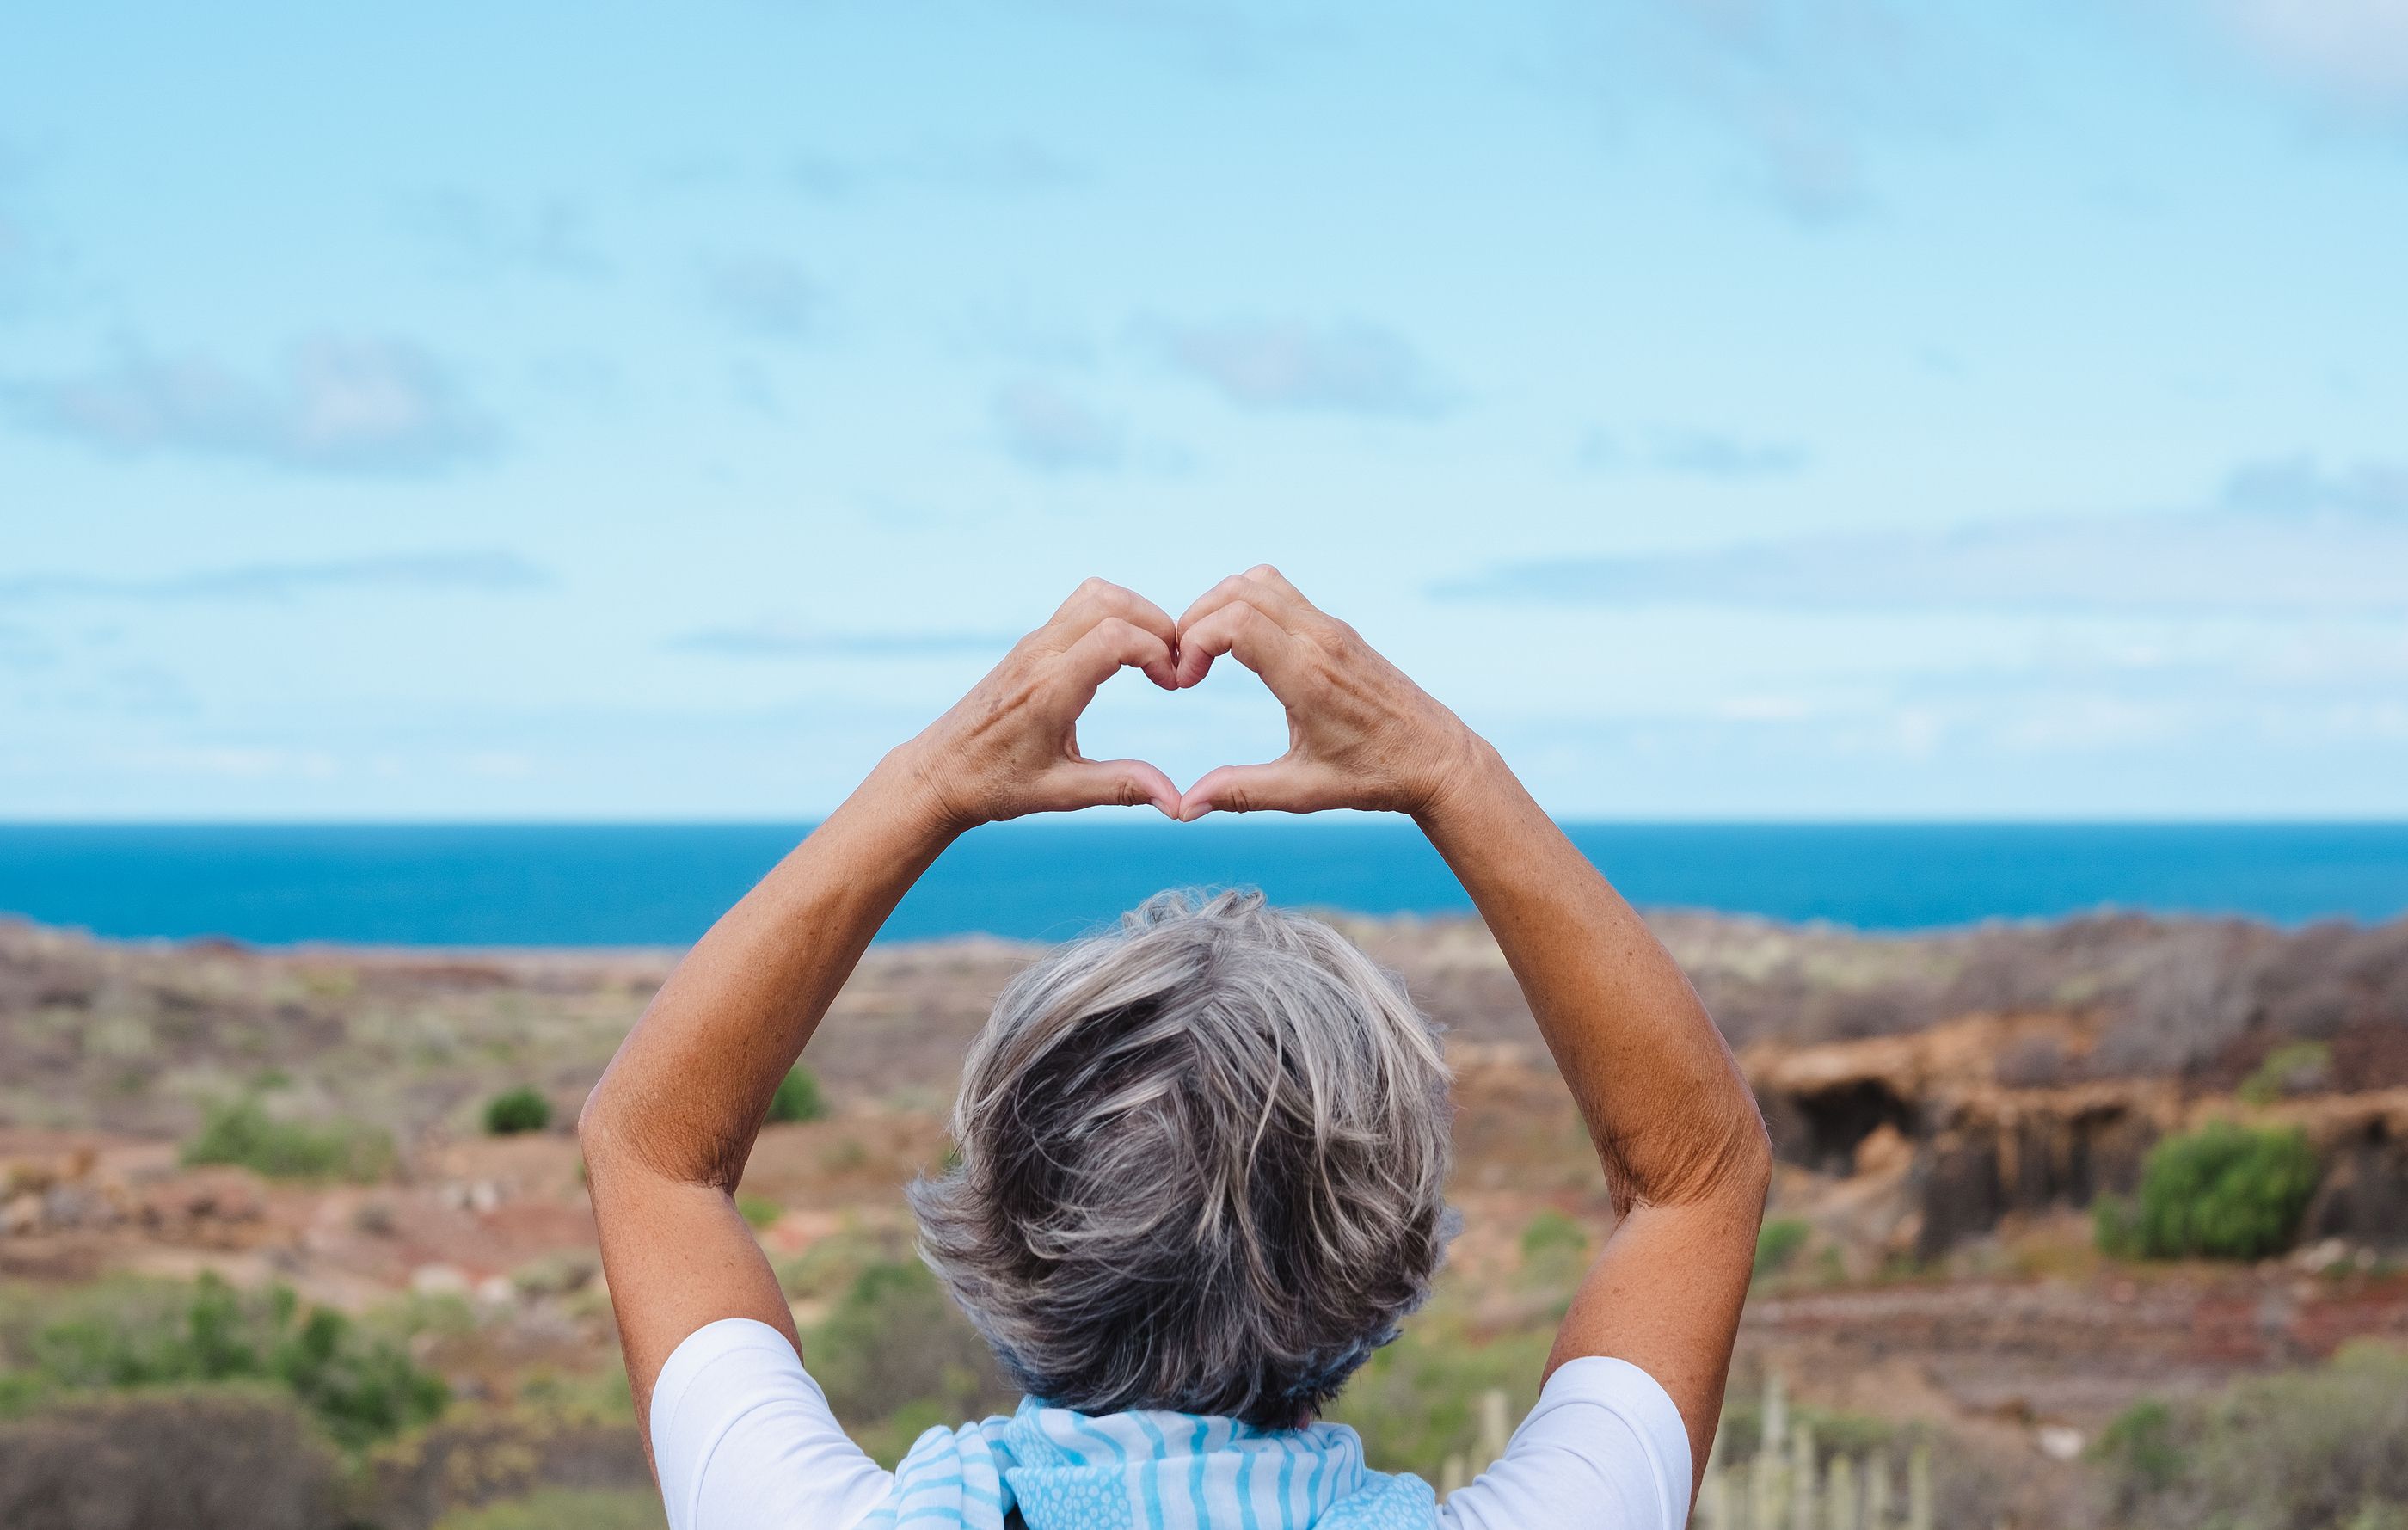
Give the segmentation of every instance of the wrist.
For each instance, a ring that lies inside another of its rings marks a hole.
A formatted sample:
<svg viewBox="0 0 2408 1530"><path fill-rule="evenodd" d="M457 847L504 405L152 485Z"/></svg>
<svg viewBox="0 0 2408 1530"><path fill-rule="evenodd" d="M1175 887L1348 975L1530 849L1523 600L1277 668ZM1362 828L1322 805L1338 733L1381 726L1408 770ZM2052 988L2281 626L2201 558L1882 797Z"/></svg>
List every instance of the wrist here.
<svg viewBox="0 0 2408 1530"><path fill-rule="evenodd" d="M939 788L924 738L916 737L887 752L848 800L849 807L857 803L914 842L928 842L939 850L976 823Z"/></svg>
<svg viewBox="0 0 2408 1530"><path fill-rule="evenodd" d="M1420 806L1412 814L1426 833L1438 834L1464 821L1484 804L1496 801L1501 791L1516 783L1500 752L1458 719L1447 745L1441 751L1442 760Z"/></svg>

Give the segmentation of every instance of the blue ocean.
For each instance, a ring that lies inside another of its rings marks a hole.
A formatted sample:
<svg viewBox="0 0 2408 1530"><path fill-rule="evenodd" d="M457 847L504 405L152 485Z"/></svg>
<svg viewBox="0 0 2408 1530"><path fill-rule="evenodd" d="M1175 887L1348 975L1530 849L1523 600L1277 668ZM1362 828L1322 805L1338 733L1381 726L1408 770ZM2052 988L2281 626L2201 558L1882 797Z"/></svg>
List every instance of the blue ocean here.
<svg viewBox="0 0 2408 1530"><path fill-rule="evenodd" d="M222 937L260 944L341 942L403 945L673 946L688 943L808 830L808 824L617 825L0 825L0 910L116 937ZM2244 915L2289 925L2332 917L2374 922L2408 913L2408 824L1589 824L1568 825L1572 839L1636 903L1899 931L2110 908ZM1022 938L1064 938L1168 886L1253 884L1284 904L1378 914L1463 910L1469 902L1442 863L1405 821L1223 818L1192 824L1058 821L988 826L959 840L897 910L883 937L920 938L980 932Z"/></svg>

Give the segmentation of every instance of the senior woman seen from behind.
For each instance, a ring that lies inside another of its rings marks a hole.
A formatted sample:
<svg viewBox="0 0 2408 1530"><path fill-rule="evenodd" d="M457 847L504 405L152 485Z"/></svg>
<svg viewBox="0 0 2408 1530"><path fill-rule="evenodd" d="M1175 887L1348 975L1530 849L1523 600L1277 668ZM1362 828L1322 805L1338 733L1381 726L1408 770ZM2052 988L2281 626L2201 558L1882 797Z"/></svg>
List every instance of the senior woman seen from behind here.
<svg viewBox="0 0 2408 1530"><path fill-rule="evenodd" d="M853 1530L853 1526L1052 1530L1677 1530L1712 1442L1769 1177L1769 1147L1750 1094L1687 982L1641 922L1542 813L1490 746L1267 566L1224 581L1176 621L1133 593L1092 579L940 721L885 758L858 791L715 926L671 976L597 1086L579 1124L627 1366L673 1530ZM1420 1480L1369 1470L1355 1434L1317 1415L1427 1294L1449 1235L1447 1069L1436 1037L1395 981L1335 931L1242 894L1155 896L1108 931L1049 954L1009 984L968 1056L953 1126L959 1165L910 1188L924 1254L1027 1398L1013 1417L924 1433L892 1475L851 1444L805 1369L789 1308L732 1198L771 1096L882 922L952 838L976 824L1046 811L1150 802L1182 822L1213 810L1382 809L1412 814L1469 891L1506 955L1585 1119L1619 1217L1560 1327L1538 1402L1498 1462L1440 1506ZM1074 723L1102 681L1127 665L1172 691L1195 685L1225 653L1258 673L1287 709L1292 747L1276 763L1215 769L1182 795L1151 765L1082 758Z"/></svg>

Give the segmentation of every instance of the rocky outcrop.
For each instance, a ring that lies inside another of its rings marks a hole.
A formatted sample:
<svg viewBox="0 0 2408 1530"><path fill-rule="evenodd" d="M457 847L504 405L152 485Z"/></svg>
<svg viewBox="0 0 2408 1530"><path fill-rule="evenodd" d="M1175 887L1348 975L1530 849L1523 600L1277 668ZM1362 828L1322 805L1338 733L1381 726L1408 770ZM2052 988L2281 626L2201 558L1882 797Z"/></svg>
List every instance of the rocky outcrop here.
<svg viewBox="0 0 2408 1530"><path fill-rule="evenodd" d="M2217 1118L2302 1128L2324 1165L2322 1180L2302 1222L2301 1236L2386 1246L2408 1243L2408 1088L2353 1089L2341 1070L2308 1076L2316 1092L2252 1103L2229 1093L2199 1091L2176 1078L2099 1079L2038 1086L2017 1082L2016 1061L2042 1049L2077 1065L2101 1043L2097 1023L2061 1013L1970 1017L1911 1034L1802 1047L1762 1044L1742 1054L1782 1163L1840 1180L1871 1177L1895 1194L1896 1211L1879 1234L1893 1251L1928 1260L2014 1215L2085 1207L2101 1193L2128 1193L2138 1183L2148 1151L2163 1136Z"/></svg>

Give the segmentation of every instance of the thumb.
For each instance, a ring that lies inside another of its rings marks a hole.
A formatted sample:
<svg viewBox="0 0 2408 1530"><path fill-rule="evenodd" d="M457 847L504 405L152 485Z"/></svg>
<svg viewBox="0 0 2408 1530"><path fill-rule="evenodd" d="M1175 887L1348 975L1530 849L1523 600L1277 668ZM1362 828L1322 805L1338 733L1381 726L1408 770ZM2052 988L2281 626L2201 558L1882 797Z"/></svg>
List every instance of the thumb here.
<svg viewBox="0 0 2408 1530"><path fill-rule="evenodd" d="M1182 794L1176 817L1190 822L1212 811L1246 812L1264 811L1312 812L1335 804L1325 769L1289 758L1263 764L1222 766L1211 771Z"/></svg>
<svg viewBox="0 0 2408 1530"><path fill-rule="evenodd" d="M1089 807L1151 805L1173 819L1179 818L1180 793L1165 773L1147 762L1132 759L1096 761L1082 759L1065 763L1047 770L1038 784L1039 811L1068 811Z"/></svg>

